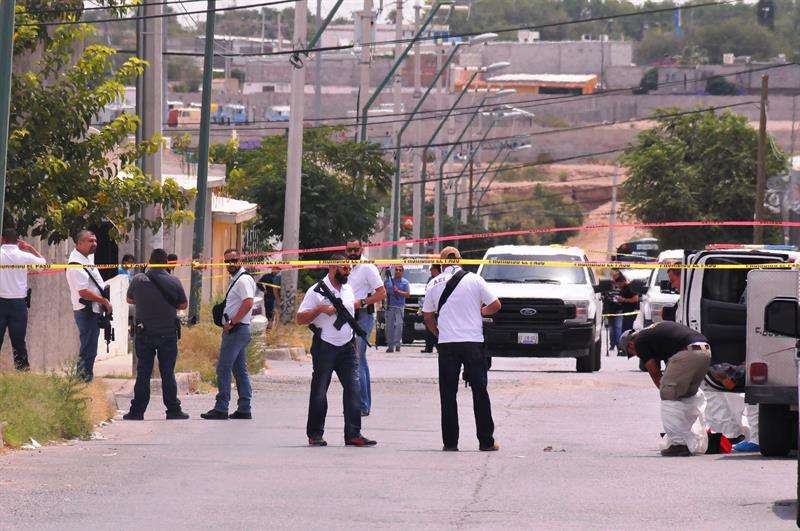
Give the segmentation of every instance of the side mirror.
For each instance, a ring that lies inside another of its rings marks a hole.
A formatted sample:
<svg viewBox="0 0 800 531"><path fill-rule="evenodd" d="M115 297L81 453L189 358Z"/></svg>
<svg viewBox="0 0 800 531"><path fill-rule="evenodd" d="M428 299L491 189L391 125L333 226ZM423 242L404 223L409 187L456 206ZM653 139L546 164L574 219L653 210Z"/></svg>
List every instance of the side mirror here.
<svg viewBox="0 0 800 531"><path fill-rule="evenodd" d="M798 321L798 303L796 299L786 298L777 298L769 302L766 307L764 317L765 329L768 333L796 338L800 338L800 324Z"/></svg>
<svg viewBox="0 0 800 531"><path fill-rule="evenodd" d="M597 285L593 286L595 293L602 293L610 291L613 289L613 282L609 279L600 279Z"/></svg>

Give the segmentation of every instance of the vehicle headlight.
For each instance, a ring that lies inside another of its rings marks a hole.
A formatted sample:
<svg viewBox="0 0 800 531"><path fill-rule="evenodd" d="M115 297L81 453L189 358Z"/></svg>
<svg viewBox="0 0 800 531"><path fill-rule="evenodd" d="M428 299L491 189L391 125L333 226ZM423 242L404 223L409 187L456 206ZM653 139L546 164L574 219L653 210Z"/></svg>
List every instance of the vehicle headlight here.
<svg viewBox="0 0 800 531"><path fill-rule="evenodd" d="M565 322L570 323L584 323L588 322L589 318L589 312L590 302L587 300L565 300L564 303L570 305L574 305L576 309L576 313L574 318L565 320Z"/></svg>

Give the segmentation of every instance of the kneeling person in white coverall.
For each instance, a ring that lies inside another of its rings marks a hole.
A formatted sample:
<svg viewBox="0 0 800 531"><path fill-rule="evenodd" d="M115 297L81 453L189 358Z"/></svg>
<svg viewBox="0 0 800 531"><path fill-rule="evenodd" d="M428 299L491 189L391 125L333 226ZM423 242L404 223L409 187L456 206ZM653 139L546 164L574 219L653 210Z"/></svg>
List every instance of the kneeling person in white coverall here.
<svg viewBox="0 0 800 531"><path fill-rule="evenodd" d="M711 361L711 351L706 338L700 333L680 324L670 321L662 321L637 332L627 331L619 339L619 348L627 353L628 357L638 356L643 362L654 383L660 390L662 419L667 447L660 452L664 456L689 456L695 453L704 453L707 446L707 435L703 429L701 416L705 405L704 393L699 389ZM668 363L662 375L660 367L661 360Z"/></svg>

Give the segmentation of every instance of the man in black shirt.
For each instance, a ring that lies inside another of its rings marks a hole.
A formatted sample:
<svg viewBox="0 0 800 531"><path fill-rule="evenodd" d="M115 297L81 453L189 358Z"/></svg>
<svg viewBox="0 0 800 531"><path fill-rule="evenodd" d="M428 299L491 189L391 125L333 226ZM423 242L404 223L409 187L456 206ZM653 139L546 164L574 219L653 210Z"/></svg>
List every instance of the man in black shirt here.
<svg viewBox="0 0 800 531"><path fill-rule="evenodd" d="M270 273L266 273L260 277L257 283L257 288L264 292L264 305L265 315L269 321L270 326L272 325L276 303L279 301L281 280L280 268L273 267Z"/></svg>
<svg viewBox="0 0 800 531"><path fill-rule="evenodd" d="M150 398L150 380L157 355L162 384L162 393L168 420L188 419L190 417L182 411L180 401L177 397L177 385L174 374L178 351L178 331L177 310L187 308L187 299L181 283L177 277L170 275L166 267L150 267L146 273L139 273L132 280L127 292L127 302L135 305L135 346L137 357L137 373L133 399L129 413L122 416L126 420L142 420ZM162 249L154 249L150 258L150 265L164 265L168 263L167 253Z"/></svg>
<svg viewBox="0 0 800 531"><path fill-rule="evenodd" d="M702 334L683 325L670 321L662 321L637 332L629 331L625 332L620 339L619 348L630 357L637 356L644 361L644 365L659 391L662 402L662 417L666 434L672 444L661 453L665 456L689 456L692 452L688 445L693 439L691 428L700 413L696 403L703 400L702 393L698 394L699 388L708 370L711 358L711 351L707 340ZM661 372L661 361L667 362L666 371Z"/></svg>

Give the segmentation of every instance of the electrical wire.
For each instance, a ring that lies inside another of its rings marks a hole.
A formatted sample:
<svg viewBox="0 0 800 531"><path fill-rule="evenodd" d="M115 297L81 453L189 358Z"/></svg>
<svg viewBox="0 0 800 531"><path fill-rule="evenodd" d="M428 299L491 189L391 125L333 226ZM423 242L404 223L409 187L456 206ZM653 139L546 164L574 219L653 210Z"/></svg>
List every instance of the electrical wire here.
<svg viewBox="0 0 800 531"><path fill-rule="evenodd" d="M471 110L483 107L511 105L522 109L539 108L566 102L591 99L627 93L640 87L638 85L588 94L577 95L573 94L544 98L534 98L498 104L494 102L490 105L468 105L452 107L453 111ZM412 121L418 121L442 118L450 107L425 110L421 110L416 113L407 112L382 114L369 121L370 125L381 125L405 122L409 120L380 120L385 117L406 116L414 114ZM778 65L771 65L710 76L704 80L737 76L761 72L774 69L800 65L797 61ZM227 125L214 127L215 130L255 131L278 130L286 130L289 126L253 127L247 127L251 124L268 123L275 124L272 120L254 120L243 126ZM325 121L356 120L350 124L325 124L316 127L329 127L333 126L350 127L357 127L362 124L358 117L348 116L335 116L333 117L307 117L303 121ZM656 89L679 84L685 84L682 80L659 83ZM170 130L180 132L188 132L199 131L199 128L178 127ZM451 116L469 115L473 112L452 112ZM430 116L417 116L434 113L440 113ZM167 121L161 125L168 126Z"/></svg>

